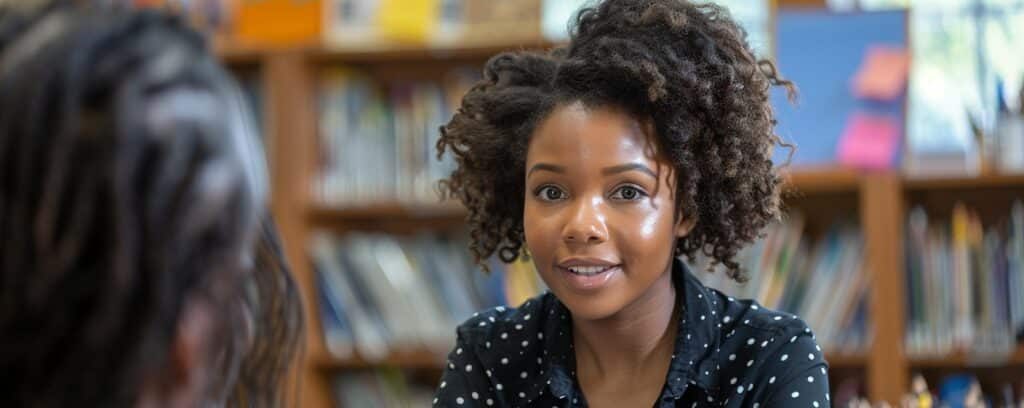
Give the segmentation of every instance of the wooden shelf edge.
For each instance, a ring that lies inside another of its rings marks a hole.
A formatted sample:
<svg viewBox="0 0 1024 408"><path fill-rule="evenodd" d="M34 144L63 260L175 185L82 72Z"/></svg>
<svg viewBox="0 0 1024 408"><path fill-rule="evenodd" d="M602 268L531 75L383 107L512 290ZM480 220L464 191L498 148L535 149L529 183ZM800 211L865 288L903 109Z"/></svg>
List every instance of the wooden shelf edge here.
<svg viewBox="0 0 1024 408"><path fill-rule="evenodd" d="M985 368L1007 366L1024 366L1024 345L1020 345L1013 351L1008 354L996 354L974 353L964 351L960 351L944 356L912 356L908 358L911 367L918 368L969 368L974 367Z"/></svg>
<svg viewBox="0 0 1024 408"><path fill-rule="evenodd" d="M856 170L837 166L817 166L815 167L797 167L780 170L784 183L783 189L786 195L800 195L813 193L836 192L857 192L862 177Z"/></svg>
<svg viewBox="0 0 1024 408"><path fill-rule="evenodd" d="M916 178L908 177L904 179L905 190L960 189L992 187L1024 187L1024 174L988 174L975 177L948 177L926 178Z"/></svg>
<svg viewBox="0 0 1024 408"><path fill-rule="evenodd" d="M831 368L843 369L854 368L862 368L866 367L868 358L866 353L852 353L830 352L826 351L825 358Z"/></svg>

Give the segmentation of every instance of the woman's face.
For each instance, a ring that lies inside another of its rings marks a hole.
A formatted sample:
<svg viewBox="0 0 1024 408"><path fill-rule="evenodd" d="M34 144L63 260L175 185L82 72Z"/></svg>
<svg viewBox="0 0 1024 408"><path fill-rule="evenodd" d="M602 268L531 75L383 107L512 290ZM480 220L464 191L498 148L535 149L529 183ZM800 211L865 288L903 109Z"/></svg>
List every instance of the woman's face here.
<svg viewBox="0 0 1024 408"><path fill-rule="evenodd" d="M524 227L526 242L540 275L550 289L570 310L576 319L602 319L613 315L642 297L658 279L669 272L676 239L688 232L689 224L674 216L675 177L671 173L669 164L658 159L652 132L628 114L609 108L588 109L578 102L557 107L537 128L529 144L526 161L526 188L524 212Z"/></svg>

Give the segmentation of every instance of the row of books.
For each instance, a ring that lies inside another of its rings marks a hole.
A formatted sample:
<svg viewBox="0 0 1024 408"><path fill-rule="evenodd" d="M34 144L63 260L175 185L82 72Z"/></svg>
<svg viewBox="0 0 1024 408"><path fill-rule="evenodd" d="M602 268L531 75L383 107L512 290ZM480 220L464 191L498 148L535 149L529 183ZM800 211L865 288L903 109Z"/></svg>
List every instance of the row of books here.
<svg viewBox="0 0 1024 408"><path fill-rule="evenodd" d="M473 70L455 69L441 82L405 82L386 84L377 83L368 76L352 70L337 69L326 72L323 77L320 98L320 175L316 185L317 196L324 204L340 206L385 202L428 203L437 202L436 183L455 169L450 154L440 161L436 158L436 144L440 135L439 127L450 119L462 96L475 82L479 74Z"/></svg>
<svg viewBox="0 0 1024 408"><path fill-rule="evenodd" d="M821 346L829 353L852 354L865 352L871 336L867 310L868 274L864 260L864 246L862 233L854 222L839 222L817 237L807 233L803 216L792 212L785 221L770 225L763 236L738 254L738 260L750 278L742 284L727 277L718 265L713 273L706 273L711 260L700 255L695 263L694 272L706 285L720 290L733 297L755 299L766 307L795 314L802 317L814 331Z"/></svg>
<svg viewBox="0 0 1024 408"><path fill-rule="evenodd" d="M983 225L977 213L959 203L955 206L949 219L934 219L922 208L912 208L907 221L906 253L908 322L907 327L907 349L910 354L941 355L957 350L983 354L1010 354L1024 333L1024 205L1018 200L1004 219L991 225Z"/></svg>
<svg viewBox="0 0 1024 408"><path fill-rule="evenodd" d="M476 312L489 307L511 304L517 305L545 289L530 264L523 262L506 265L495 260L490 265L491 273L485 274L470 260L464 239L434 235L405 236L349 234L340 239L328 233L319 232L313 237L310 249L318 280L319 304L325 343L330 353L339 358L348 358L358 354L361 358L372 361L384 359L394 350L431 350L443 355L455 342L455 327Z"/></svg>

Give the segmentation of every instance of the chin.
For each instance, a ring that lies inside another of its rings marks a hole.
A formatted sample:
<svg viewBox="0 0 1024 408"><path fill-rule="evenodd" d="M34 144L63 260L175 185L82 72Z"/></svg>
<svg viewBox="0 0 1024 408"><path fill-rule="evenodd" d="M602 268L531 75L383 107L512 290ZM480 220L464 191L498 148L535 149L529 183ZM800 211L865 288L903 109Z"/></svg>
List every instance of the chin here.
<svg viewBox="0 0 1024 408"><path fill-rule="evenodd" d="M574 320L586 320L593 321L607 319L620 312L628 302L627 295L621 287L610 287L596 293L582 294L557 285L553 286L549 284L550 290L570 311Z"/></svg>

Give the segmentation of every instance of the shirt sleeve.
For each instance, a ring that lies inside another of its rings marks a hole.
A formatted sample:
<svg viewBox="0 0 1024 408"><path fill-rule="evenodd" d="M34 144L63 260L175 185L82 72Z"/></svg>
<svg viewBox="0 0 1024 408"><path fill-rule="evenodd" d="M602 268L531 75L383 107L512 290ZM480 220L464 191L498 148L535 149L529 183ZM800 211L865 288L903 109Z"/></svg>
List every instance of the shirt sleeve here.
<svg viewBox="0 0 1024 408"><path fill-rule="evenodd" d="M489 380L491 374L483 366L470 343L465 338L460 329L455 347L449 354L445 369L433 400L433 407L482 407L495 406L497 398Z"/></svg>
<svg viewBox="0 0 1024 408"><path fill-rule="evenodd" d="M819 407L831 407L827 365L819 347L809 329L805 329L784 339L785 344L764 364L763 380L760 384L764 392L760 395L764 400L752 403L753 408L790 406Z"/></svg>

